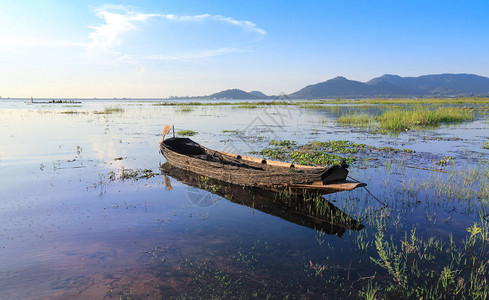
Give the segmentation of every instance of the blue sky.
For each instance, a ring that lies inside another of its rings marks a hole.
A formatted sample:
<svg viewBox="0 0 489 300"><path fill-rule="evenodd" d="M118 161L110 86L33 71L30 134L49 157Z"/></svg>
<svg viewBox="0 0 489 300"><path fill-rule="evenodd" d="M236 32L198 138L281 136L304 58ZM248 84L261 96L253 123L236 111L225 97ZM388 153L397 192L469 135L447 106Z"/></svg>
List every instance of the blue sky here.
<svg viewBox="0 0 489 300"><path fill-rule="evenodd" d="M260 90L268 94L291 93L307 85L323 81L341 75L353 80L365 81L387 73L408 76L442 73L472 73L489 77L489 1L234 1L53 1L1 0L0 5L0 67L0 97L160 97L209 94L228 88L239 88L247 91Z"/></svg>

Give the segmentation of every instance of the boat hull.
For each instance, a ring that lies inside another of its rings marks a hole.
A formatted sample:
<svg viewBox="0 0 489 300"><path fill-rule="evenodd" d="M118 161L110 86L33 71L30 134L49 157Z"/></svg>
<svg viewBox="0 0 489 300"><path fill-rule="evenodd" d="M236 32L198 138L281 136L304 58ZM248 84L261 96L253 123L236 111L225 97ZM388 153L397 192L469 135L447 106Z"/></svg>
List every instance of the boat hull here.
<svg viewBox="0 0 489 300"><path fill-rule="evenodd" d="M297 184L311 184L322 180L322 175L326 172L327 168L317 167L319 168L309 168L302 170L296 167L290 168L278 166L271 166L269 162L261 164L245 162L229 164L221 162L211 161L178 153L170 149L163 142L160 146L161 152L170 164L178 168L200 174L207 177L235 184L249 186L267 186L274 187L287 186ZM204 148L210 157L216 154L225 161L231 160L226 153Z"/></svg>

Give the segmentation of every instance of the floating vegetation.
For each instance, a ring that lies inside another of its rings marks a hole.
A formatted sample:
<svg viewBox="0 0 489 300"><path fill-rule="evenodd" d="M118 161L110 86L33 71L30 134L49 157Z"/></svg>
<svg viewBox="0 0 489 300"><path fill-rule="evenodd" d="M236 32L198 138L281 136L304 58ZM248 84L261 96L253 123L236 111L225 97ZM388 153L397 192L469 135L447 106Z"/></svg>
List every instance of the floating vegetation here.
<svg viewBox="0 0 489 300"><path fill-rule="evenodd" d="M423 136L422 139L425 140L442 141L456 141L461 139L458 137L449 137L433 136Z"/></svg>
<svg viewBox="0 0 489 300"><path fill-rule="evenodd" d="M191 130L180 130L182 131L178 131L177 134L183 136L193 136L197 134L198 134L198 132Z"/></svg>
<svg viewBox="0 0 489 300"><path fill-rule="evenodd" d="M435 163L440 166L445 166L447 165L455 159L455 157L449 156L444 156L444 157Z"/></svg>
<svg viewBox="0 0 489 300"><path fill-rule="evenodd" d="M482 147L484 149L488 149L489 151L489 142L485 142Z"/></svg>
<svg viewBox="0 0 489 300"><path fill-rule="evenodd" d="M349 164L357 160L357 157L352 155L361 152L391 152L396 153L400 152L409 153L415 152L410 149L398 149L390 147L382 147L378 148L364 144L360 144L345 140L329 141L312 141L304 145L297 146L297 142L288 140L273 140L269 142L269 147L257 152L250 152L253 154L258 154L268 158L291 162L304 165L327 165L340 164L342 160ZM349 156L341 156L337 154L346 154Z"/></svg>

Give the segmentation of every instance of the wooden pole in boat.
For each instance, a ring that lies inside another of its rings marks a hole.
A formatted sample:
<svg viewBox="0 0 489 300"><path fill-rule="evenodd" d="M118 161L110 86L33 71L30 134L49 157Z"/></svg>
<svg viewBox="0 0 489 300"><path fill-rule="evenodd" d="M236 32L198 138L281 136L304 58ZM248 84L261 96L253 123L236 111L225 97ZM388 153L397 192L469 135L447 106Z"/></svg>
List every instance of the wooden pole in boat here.
<svg viewBox="0 0 489 300"><path fill-rule="evenodd" d="M173 130L173 138L175 138L175 132L174 125L172 125L172 130L173 128L172 132Z"/></svg>
<svg viewBox="0 0 489 300"><path fill-rule="evenodd" d="M171 126L167 125L165 125L163 129L162 136L161 144L163 142L166 135L170 132L171 128Z"/></svg>

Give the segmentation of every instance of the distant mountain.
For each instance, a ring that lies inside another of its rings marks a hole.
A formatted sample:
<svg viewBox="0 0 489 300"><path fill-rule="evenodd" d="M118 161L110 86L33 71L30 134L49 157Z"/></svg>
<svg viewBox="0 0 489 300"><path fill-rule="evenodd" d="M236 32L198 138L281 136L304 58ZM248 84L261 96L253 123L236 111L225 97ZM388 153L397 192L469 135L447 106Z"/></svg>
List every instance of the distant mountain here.
<svg viewBox="0 0 489 300"><path fill-rule="evenodd" d="M268 96L262 92L260 91L252 91L248 93L256 96L260 98L260 99L264 99L268 98Z"/></svg>
<svg viewBox="0 0 489 300"><path fill-rule="evenodd" d="M253 93L248 93L242 90L238 89L227 89L229 90L222 91L211 95L204 98L219 99L235 99L239 100L239 99L243 100L254 99L260 99L264 98L260 96ZM262 92L257 92L260 93Z"/></svg>
<svg viewBox="0 0 489 300"><path fill-rule="evenodd" d="M466 94L483 95L489 95L489 78L471 74L439 74L437 75L427 75L416 77L402 77L395 75L386 75L370 80L367 84L375 84L376 82L383 81L388 82L405 90L414 95L441 96Z"/></svg>
<svg viewBox="0 0 489 300"><path fill-rule="evenodd" d="M374 85L370 85L357 81L349 80L344 77L339 76L324 82L308 86L296 92L289 95L290 98L305 98L303 99L312 98L335 97L355 97L360 95L363 96L373 96L376 89Z"/></svg>
<svg viewBox="0 0 489 300"><path fill-rule="evenodd" d="M446 96L468 96L472 95L489 96L489 78L471 74L449 74L427 75L416 77L401 77L397 75L386 74L380 77L375 78L365 83L357 81L349 80L343 77L337 77L324 82L308 86L296 92L289 95L289 97L297 99L320 98L331 98L342 97L346 98L367 97L405 97Z"/></svg>

